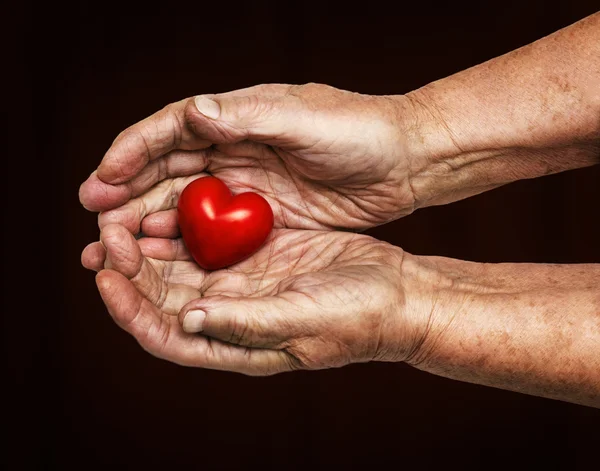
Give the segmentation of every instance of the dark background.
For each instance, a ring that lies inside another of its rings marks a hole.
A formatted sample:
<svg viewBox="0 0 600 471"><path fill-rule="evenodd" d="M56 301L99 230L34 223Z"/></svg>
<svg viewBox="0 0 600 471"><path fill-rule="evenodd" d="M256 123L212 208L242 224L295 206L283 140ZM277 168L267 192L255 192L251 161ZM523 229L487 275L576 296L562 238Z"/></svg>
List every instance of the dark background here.
<svg viewBox="0 0 600 471"><path fill-rule="evenodd" d="M176 2L135 7L122 4L112 9L97 2L73 8L56 5L7 6L10 32L5 41L8 59L16 62L3 73L15 84L5 91L5 111L10 123L2 170L6 205L3 224L3 295L6 401L4 423L10 435L8 459L15 459L15 468L56 469L244 469L359 469L385 463L396 468L414 467L585 469L600 443L600 410L439 378L401 364L363 364L330 371L292 373L265 378L179 367L149 356L110 319L96 291L93 274L80 267L80 249L98 237L96 217L79 206L77 190L121 130L175 100L201 93L220 92L266 82L320 82L364 93L397 95L519 47L596 11L596 0L565 2L483 2L479 5L393 2L386 7L370 1L359 4L260 2L197 2L191 10ZM411 252L490 262L600 262L599 231L600 166L518 183L448 206L428 209L370 232Z"/></svg>

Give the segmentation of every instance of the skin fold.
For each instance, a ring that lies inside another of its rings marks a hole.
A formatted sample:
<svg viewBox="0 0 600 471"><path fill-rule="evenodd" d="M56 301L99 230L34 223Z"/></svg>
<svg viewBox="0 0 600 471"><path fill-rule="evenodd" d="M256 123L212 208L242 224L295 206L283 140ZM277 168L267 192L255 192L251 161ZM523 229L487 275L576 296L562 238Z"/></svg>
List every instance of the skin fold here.
<svg viewBox="0 0 600 471"><path fill-rule="evenodd" d="M482 264L437 257L416 256L357 232L410 214L419 207L449 203L514 181L600 163L600 14L595 14L532 44L401 96L367 96L317 84L298 85L268 84L217 95L201 95L172 104L121 133L80 190L80 200L87 209L99 212L100 240L87 246L82 253L82 265L97 272L96 281L101 295L113 319L153 355L179 364L264 375L300 369L320 369L371 361L403 361L425 371L455 379L600 407L600 265ZM225 182L235 195L251 190L265 197L275 213L275 229L264 246L250 258L231 267L210 272L194 264L179 234L176 215L178 197L190 181L212 174Z"/></svg>

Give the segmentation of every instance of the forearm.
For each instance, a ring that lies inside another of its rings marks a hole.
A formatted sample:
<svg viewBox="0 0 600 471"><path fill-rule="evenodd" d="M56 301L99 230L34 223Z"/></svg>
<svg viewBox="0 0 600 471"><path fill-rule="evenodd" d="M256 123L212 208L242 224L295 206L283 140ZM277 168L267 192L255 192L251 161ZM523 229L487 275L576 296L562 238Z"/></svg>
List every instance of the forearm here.
<svg viewBox="0 0 600 471"><path fill-rule="evenodd" d="M432 83L407 95L412 122L408 129L412 166L412 186L419 206L448 203L517 180L600 163L600 12L527 46L444 79Z"/></svg>
<svg viewBox="0 0 600 471"><path fill-rule="evenodd" d="M408 362L418 368L446 377L562 400L600 407L600 265L481 264L436 257L408 257L406 263L408 273L414 273L423 293L430 299L429 304L414 303L422 307L426 305L425 325L416 347L409 355Z"/></svg>

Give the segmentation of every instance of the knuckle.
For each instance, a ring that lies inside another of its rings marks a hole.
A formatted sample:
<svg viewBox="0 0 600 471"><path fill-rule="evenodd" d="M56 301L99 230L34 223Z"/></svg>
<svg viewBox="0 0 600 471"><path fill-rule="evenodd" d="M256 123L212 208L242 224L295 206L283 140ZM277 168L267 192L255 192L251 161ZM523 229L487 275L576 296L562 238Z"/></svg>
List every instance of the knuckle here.
<svg viewBox="0 0 600 471"><path fill-rule="evenodd" d="M325 84L313 82L306 82L308 83L293 86L292 94L299 94L311 96L331 92L335 90L335 88L331 86Z"/></svg>
<svg viewBox="0 0 600 471"><path fill-rule="evenodd" d="M279 95L287 93L290 88L296 85L283 84L279 83L270 83L266 84L260 84L255 88L259 95Z"/></svg>
<svg viewBox="0 0 600 471"><path fill-rule="evenodd" d="M234 105L232 109L232 116L239 124L243 125L254 121L258 118L267 114L273 109L273 101L256 95L248 95L250 96L236 97L233 98Z"/></svg>

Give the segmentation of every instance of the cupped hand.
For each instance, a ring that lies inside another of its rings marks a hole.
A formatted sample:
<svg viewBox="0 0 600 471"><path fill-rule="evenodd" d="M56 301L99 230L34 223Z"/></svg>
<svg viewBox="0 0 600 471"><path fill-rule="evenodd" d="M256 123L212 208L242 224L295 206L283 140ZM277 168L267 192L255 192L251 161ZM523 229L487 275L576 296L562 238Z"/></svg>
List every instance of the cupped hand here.
<svg viewBox="0 0 600 471"><path fill-rule="evenodd" d="M117 324L134 336L144 349L158 357L183 365L235 371L255 375L266 375L298 369L320 369L373 360L400 361L409 358L420 343L423 321L419 313L427 311L412 296L419 291L404 266L407 255L397 248L363 235L343 232L275 229L265 246L250 258L228 269L207 272L194 263L181 240L145 237L138 240L123 226L108 223L101 232L101 241L89 245L82 254L83 265L98 272L96 280L101 296Z"/></svg>
<svg viewBox="0 0 600 471"><path fill-rule="evenodd" d="M96 211L112 210L145 193L158 183L164 195L190 177L211 174L223 180L234 194L249 191L259 193L267 199L274 211L276 228L327 229L339 228L359 230L381 224L407 214L414 209L415 200L410 183L412 168L422 164L412 162L408 146L410 105L403 96L370 96L339 90L325 85L311 84L299 86L271 84L215 95L206 95L174 103L121 133L107 152L98 168L80 188L80 200L86 208ZM176 216L172 209L157 216L172 221ZM109 217L110 221L131 226L127 221ZM164 205L165 211L174 206L172 201ZM146 213L142 207L137 226Z"/></svg>

